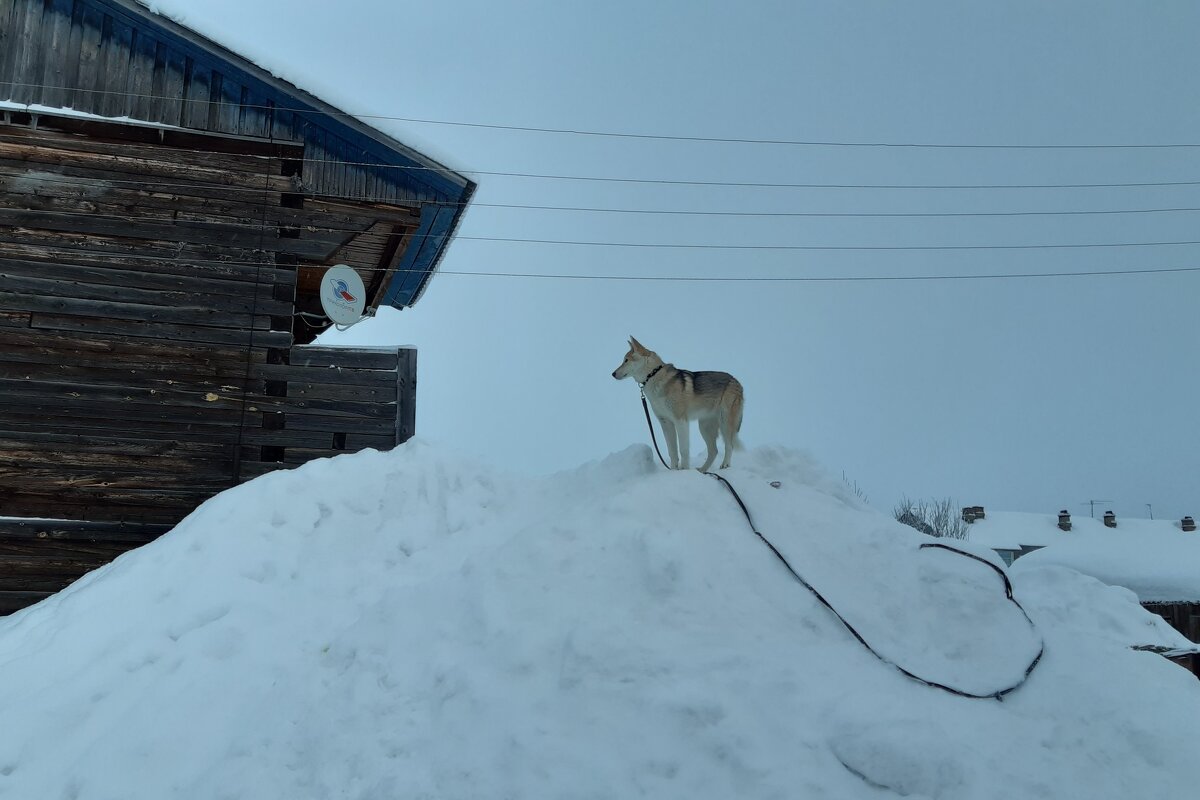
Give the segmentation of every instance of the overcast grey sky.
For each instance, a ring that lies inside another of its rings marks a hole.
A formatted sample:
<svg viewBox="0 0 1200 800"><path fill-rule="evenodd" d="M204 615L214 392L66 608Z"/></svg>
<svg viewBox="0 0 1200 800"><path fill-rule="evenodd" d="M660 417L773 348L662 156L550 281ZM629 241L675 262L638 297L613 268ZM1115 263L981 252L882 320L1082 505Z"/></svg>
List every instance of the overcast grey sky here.
<svg viewBox="0 0 1200 800"><path fill-rule="evenodd" d="M1199 214L1200 202L1200 185L1093 188L970 189L733 187L534 179L480 174L477 199L428 293L415 308L366 322L345 340L420 346L419 434L531 473L562 469L647 439L635 385L610 378L630 333L685 369L726 369L746 386L745 441L802 448L861 487L885 511L902 495L947 497L1000 510L1088 513L1083 501L1103 498L1121 516L1200 514L1196 425L1199 272L1079 277L768 283L631 282L462 276L452 272L701 277L911 278L1200 267L1200 245L1127 245L1200 240ZM706 182L912 186L1200 182L1200 147L1031 148L1026 146L1199 144L1200 5L1191 2L849 3L765 2L397 2L382 0L158 0L153 4L350 112L471 123L686 137L891 144L998 145L1021 147L915 147L707 142L557 134L373 120L373 124L460 170ZM706 248L579 246L470 240L465 236L719 246ZM528 204L633 210L734 212L741 215L632 214L496 208L484 204ZM784 216L779 214L968 214L997 216ZM721 249L728 245L851 248L802 250ZM1133 211L1146 213L1033 215L1026 212Z"/></svg>

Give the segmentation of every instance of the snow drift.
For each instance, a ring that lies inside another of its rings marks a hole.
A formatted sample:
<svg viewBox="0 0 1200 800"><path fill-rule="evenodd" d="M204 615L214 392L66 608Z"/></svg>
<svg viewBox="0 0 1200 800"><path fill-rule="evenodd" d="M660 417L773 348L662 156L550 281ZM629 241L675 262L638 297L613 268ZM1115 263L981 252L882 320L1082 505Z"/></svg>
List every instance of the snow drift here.
<svg viewBox="0 0 1200 800"><path fill-rule="evenodd" d="M151 798L667 798L886 797L972 798L1169 796L1190 790L1200 723L1200 684L1181 668L1130 645L1181 646L1184 640L1122 591L1058 566L1026 570L1014 579L1015 593L1037 626L1032 630L986 564L917 546L928 538L866 508L801 454L768 448L745 454L727 476L748 501L759 527L883 654L917 673L976 689L1014 681L1043 638L1046 655L1028 683L1001 702L963 699L916 683L870 655L755 539L730 496L709 476L660 470L647 447L636 447L549 479L514 479L421 442L391 451L338 457L262 478L213 498L163 538L86 577L59 595L0 623L0 797L83 800Z"/></svg>

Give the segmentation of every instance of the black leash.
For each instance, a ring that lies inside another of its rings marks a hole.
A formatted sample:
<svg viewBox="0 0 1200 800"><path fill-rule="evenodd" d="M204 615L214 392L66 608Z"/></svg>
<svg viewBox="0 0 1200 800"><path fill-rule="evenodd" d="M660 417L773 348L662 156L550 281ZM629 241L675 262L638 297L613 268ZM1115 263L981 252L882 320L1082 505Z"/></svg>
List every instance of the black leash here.
<svg viewBox="0 0 1200 800"><path fill-rule="evenodd" d="M1014 684L1000 690L986 694L974 693L924 678L910 671L879 653L867 641L837 610L821 593L798 573L783 555L755 526L747 506L727 479L717 473L707 473L721 482L730 491L746 518L753 532L772 552L798 582L812 593L814 597L834 615L864 648L881 661L891 666L909 678L929 686L960 696L975 699L991 699L1002 700L1004 696L1014 691L1026 682L1044 654L1044 642L1040 642L1038 652L1028 665L1022 677ZM974 554L939 543L925 543L920 545L920 549L935 548L947 550L980 562L994 570L1001 578L1004 584L1006 599L1016 605L1032 629L1035 627L1027 613L1013 595L1011 583L1005 573L993 563Z"/></svg>
<svg viewBox="0 0 1200 800"><path fill-rule="evenodd" d="M641 395L641 399L647 422L650 432L653 444L660 461L666 469L670 469L662 455L659 449L655 435L648 408L648 404L643 390Z"/></svg>
<svg viewBox="0 0 1200 800"><path fill-rule="evenodd" d="M835 616L864 648L882 662L891 666L907 677L922 684L963 697L974 699L994 699L1001 702L1004 697L1022 686L1029 678L1044 654L1044 641L1039 641L1038 652L1028 665L1022 677L1014 684L998 691L986 694L977 694L921 677L903 667L879 653L867 641L837 610L822 594L796 571L781 552L757 528L745 503L729 481L718 473L706 473L721 482L730 492L741 509L752 531L771 551L795 579ZM991 562L976 555L941 543L925 543L920 545L920 549L933 548L946 550L976 560L994 570L1001 578L1004 584L1006 599L1016 605L1032 629L1036 628L1025 610L1013 595L1011 583L1005 572ZM658 447L650 417L645 396L643 391L642 402L655 450L664 467L668 467Z"/></svg>

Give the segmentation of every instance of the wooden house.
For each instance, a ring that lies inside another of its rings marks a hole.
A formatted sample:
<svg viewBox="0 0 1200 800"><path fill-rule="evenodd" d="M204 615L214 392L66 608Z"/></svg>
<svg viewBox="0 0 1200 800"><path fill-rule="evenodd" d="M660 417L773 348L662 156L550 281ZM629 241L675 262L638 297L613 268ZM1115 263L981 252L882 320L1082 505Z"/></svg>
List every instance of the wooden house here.
<svg viewBox="0 0 1200 800"><path fill-rule="evenodd" d="M205 498L252 477L336 453L393 446L413 435L416 352L319 348L308 344L324 326L318 295L323 274L331 264L351 265L364 280L367 308L411 306L425 290L474 190L474 183L215 43L129 0L0 0L0 614L37 601L92 568L164 532Z"/></svg>

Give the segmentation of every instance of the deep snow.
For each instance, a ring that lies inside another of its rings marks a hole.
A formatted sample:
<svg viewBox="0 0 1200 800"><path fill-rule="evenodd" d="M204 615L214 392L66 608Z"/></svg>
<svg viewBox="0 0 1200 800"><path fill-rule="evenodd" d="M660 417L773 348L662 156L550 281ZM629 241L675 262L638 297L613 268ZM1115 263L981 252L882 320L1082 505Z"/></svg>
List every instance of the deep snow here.
<svg viewBox="0 0 1200 800"><path fill-rule="evenodd" d="M756 541L733 501L714 480L694 472L665 472L644 445L545 479L516 479L418 440L385 454L367 451L264 477L213 498L165 537L91 574L59 594L0 623L0 796L38 799L231 798L877 798L1146 797L1190 792L1200 725L1200 683L1181 668L1131 645L1183 646L1183 638L1138 606L1132 594L1060 567L1027 568L1014 576L1015 593L1037 625L1036 634L1003 595L998 577L982 563L917 546L927 538L867 508L802 454L772 448L743 453L726 474L748 501L761 530L882 651L914 671L980 688L1014 679L1043 636L1047 653L1028 683L1004 701L963 699L915 683L869 655Z"/></svg>

